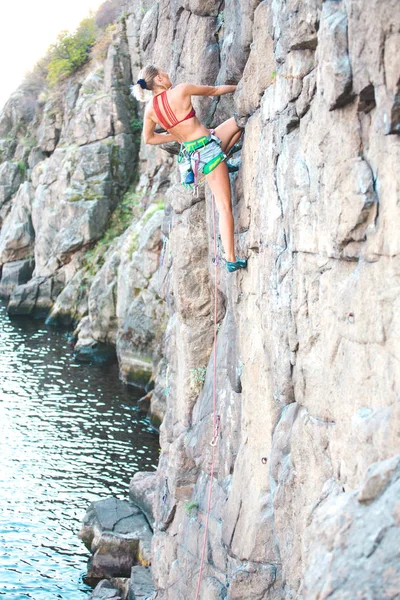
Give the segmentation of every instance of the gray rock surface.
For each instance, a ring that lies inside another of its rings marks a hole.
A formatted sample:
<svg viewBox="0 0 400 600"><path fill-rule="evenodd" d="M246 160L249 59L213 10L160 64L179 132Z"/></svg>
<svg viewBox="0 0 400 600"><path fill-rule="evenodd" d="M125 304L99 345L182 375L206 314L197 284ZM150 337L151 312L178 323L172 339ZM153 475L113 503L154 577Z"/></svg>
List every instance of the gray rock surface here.
<svg viewBox="0 0 400 600"><path fill-rule="evenodd" d="M79 73L54 90L46 90L47 101L39 103L37 97L22 86L9 100L0 116L0 161L0 263L6 263L35 255L35 278L50 278L66 284L76 273L85 251L100 239L108 225L110 215L133 179L136 167L137 151L136 134L131 129L131 121L137 113L129 91L131 74L127 51L126 31L120 22L103 66L94 60ZM34 301L35 293L25 294L21 309L24 314L37 312L34 306L28 307L29 297ZM52 308L56 296L54 288L48 300L47 310ZM75 319L83 313L76 305L71 311ZM15 315L18 311L18 302L13 302L11 309ZM68 312L65 297L61 311ZM19 185L28 178L18 191Z"/></svg>
<svg viewBox="0 0 400 600"><path fill-rule="evenodd" d="M32 194L32 185L28 182L24 182L19 188L14 200L11 210L2 227L0 233L0 263L2 264L27 258L29 256L33 257L35 236L33 227L31 214Z"/></svg>
<svg viewBox="0 0 400 600"><path fill-rule="evenodd" d="M80 324L81 329L84 325L83 317L86 317L88 312L88 295L87 276L83 270L78 270L72 277L62 291L57 297L55 302L47 319L47 323L55 325L65 325L67 326Z"/></svg>
<svg viewBox="0 0 400 600"><path fill-rule="evenodd" d="M55 100L49 100L46 104L43 111L43 117L37 131L37 141L42 152L49 153L54 152L59 140L62 127L63 116L61 104Z"/></svg>
<svg viewBox="0 0 400 600"><path fill-rule="evenodd" d="M80 321L74 332L74 336L78 338L74 348L74 357L78 362L89 363L108 363L116 360L115 348L112 344L100 342L93 338L89 316L85 316ZM47 320L52 320L52 315L50 314Z"/></svg>
<svg viewBox="0 0 400 600"><path fill-rule="evenodd" d="M98 583L93 591L89 596L89 600L109 600L107 599L121 600L121 596L119 590L114 587L108 580L103 580Z"/></svg>
<svg viewBox="0 0 400 600"><path fill-rule="evenodd" d="M27 259L11 262L10 262L3 266L0 287L0 297L9 298L15 288L28 282L31 278L34 268L34 263L33 259Z"/></svg>
<svg viewBox="0 0 400 600"><path fill-rule="evenodd" d="M112 190L112 159L127 164L132 158L133 144L128 135L120 134L112 143L96 142L80 147L57 148L49 159L37 165L34 170L36 189L32 207L32 220L36 238L35 249L36 275L41 276L52 274L62 265L69 261L72 254L83 247L99 239L104 231L114 200Z"/></svg>
<svg viewBox="0 0 400 600"><path fill-rule="evenodd" d="M9 208L7 204L11 199L18 189L22 181L22 175L20 167L17 162L9 161L5 161L0 164L0 224L2 224Z"/></svg>
<svg viewBox="0 0 400 600"><path fill-rule="evenodd" d="M304 595L308 598L353 598L358 596L368 598L398 598L400 593L400 581L398 569L398 557L394 552L400 534L399 503L400 479L400 456L371 465L362 484L359 493L341 493L337 491L328 495L315 510L312 522L305 535L306 559L306 575L304 583Z"/></svg>
<svg viewBox="0 0 400 600"><path fill-rule="evenodd" d="M9 299L8 308L9 314L16 315L30 315L39 318L46 318L53 304L55 299L59 294L63 286L63 282L51 277L34 277L26 283L18 286L14 288Z"/></svg>
<svg viewBox="0 0 400 600"><path fill-rule="evenodd" d="M225 3L223 16L216 16L220 48L219 81L240 80L234 103L239 120L246 125L239 173L232 180L237 252L249 256L249 269L229 277L220 268L218 283L217 411L220 419L204 574L199 597L247 599L349 597L396 597L398 590L396 528L385 538L385 514L372 506L386 498L397 467L391 458L400 451L398 435L398 350L397 283L390 291L384 281L398 281L398 238L392 225L399 219L397 202L399 146L395 131L399 69L394 67L400 23L392 2L290 2ZM166 300L170 315L166 331L165 355L156 376L154 396L166 395L166 413L160 429L162 450L157 475L152 569L160 600L195 597L204 535L211 468L213 384L212 321L213 282L211 197L195 199L172 187L168 190L164 225L169 255L160 272L160 295ZM171 15L172 2L159 2L143 20L142 53L174 71L182 50L179 28L196 20L198 8L188 3ZM214 115L217 120L232 111L231 99L221 100ZM207 44L204 26L191 32L191 44ZM358 572L354 561L375 544L376 549ZM185 55L176 76L191 78ZM378 566L380 558L390 566L385 576ZM209 82L216 77L210 52ZM149 33L157 21L160 27L156 40ZM170 52L160 54L161 39ZM199 74L203 72L203 57L198 57ZM324 519L333 519L328 532L324 526ZM369 518L372 530L362 529ZM339 529L345 518L349 528Z"/></svg>
<svg viewBox="0 0 400 600"><path fill-rule="evenodd" d="M137 472L130 481L129 492L129 499L144 512L151 526L152 526L154 519L153 508L156 486L156 472Z"/></svg>
<svg viewBox="0 0 400 600"><path fill-rule="evenodd" d="M152 598L155 590L152 578L152 572L150 567L134 566L131 571L129 595L129 600L148 600Z"/></svg>
<svg viewBox="0 0 400 600"><path fill-rule="evenodd" d="M88 568L88 579L94 581L107 577L129 577L133 565L139 563L146 565L150 564L150 555L151 531L145 518L138 508L129 504L130 503L110 497L91 504L86 513L79 536L92 553Z"/></svg>

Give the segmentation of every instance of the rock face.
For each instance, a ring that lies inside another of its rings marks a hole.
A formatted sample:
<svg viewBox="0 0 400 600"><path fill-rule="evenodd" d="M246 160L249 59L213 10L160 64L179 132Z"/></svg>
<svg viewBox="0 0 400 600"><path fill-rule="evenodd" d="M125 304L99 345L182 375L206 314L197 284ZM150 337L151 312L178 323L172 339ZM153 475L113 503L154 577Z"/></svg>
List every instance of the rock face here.
<svg viewBox="0 0 400 600"><path fill-rule="evenodd" d="M2 273L2 277L0 285L0 295L3 297L8 298L17 286L27 283L31 278L34 268L34 261L30 258L25 260L20 260L7 263L3 268Z"/></svg>
<svg viewBox="0 0 400 600"><path fill-rule="evenodd" d="M163 191L168 183L172 160L168 155L160 159L161 151L143 152L143 160L147 157L146 179L140 182L132 207L131 223L127 222L125 235L119 236L115 215L124 203L132 181L138 178L138 163L140 111L131 97L132 66L140 61L138 49L132 39L132 31L138 31L147 5L141 3L119 20L104 61L93 60L67 81L43 103L22 88L11 97L0 117L0 205L0 267L4 265L0 293L9 299L9 313L48 317L48 323L75 326L77 335L76 358L85 361L103 361L118 357L122 378L127 382L143 387L147 385L160 360L166 321L164 304L158 294L156 273L162 247L161 231ZM107 242L108 252L88 268L87 256ZM155 423L159 424L165 412L164 397L157 399ZM127 208L121 215L127 220Z"/></svg>
<svg viewBox="0 0 400 600"><path fill-rule="evenodd" d="M153 507L154 503L156 484L156 474L151 472L137 472L130 482L129 495L131 502L140 508L146 516L151 526L154 521Z"/></svg>
<svg viewBox="0 0 400 600"><path fill-rule="evenodd" d="M137 134L132 130L131 121L136 117L136 110L128 91L131 80L130 62L127 58L126 29L121 21L103 64L92 61L81 74L69 79L44 105L22 88L10 98L0 118L0 199L0 265L34 256L34 277L36 288L41 277L62 283L57 295L50 295L46 308L47 312L52 308L55 298L76 273L80 261L74 259L98 241L107 229L110 215L135 176L137 160ZM43 312L33 305L27 310L25 305L28 300L25 292L16 288L15 294L26 297L21 312ZM11 297L12 311L18 312L19 300ZM34 294L29 294L29 301L35 302Z"/></svg>
<svg viewBox="0 0 400 600"><path fill-rule="evenodd" d="M195 199L173 188L167 193L165 225L169 258L162 266L160 293L170 308L163 367L156 381L156 391L164 389L168 407L160 430L162 451L158 468L153 547L153 573L159 599L195 599L208 509L208 490L211 482L212 497L200 598L259 599L263 598L398 597L399 581L395 498L397 481L391 457L399 453L398 358L398 237L393 228L398 218L398 168L400 147L395 125L400 71L393 66L399 47L399 19L394 2L271 2L247 3L240 22L238 2L225 2L223 16L213 6L162 1L146 15L141 32L142 59L161 63L178 80L191 78L187 52L179 37L182 23L198 23L200 13L204 23L190 32L192 47L209 48L205 23L213 20L219 40L219 74L212 50L208 58L198 52L196 81L208 71L208 83L230 79L240 82L234 100L226 97L215 106L204 103L202 115L213 124L235 110L245 130L240 173L232 180L237 249L249 257L249 269L229 277L218 268L217 414L219 418L215 467L212 471L213 409L213 286L211 197ZM371 462L378 473L369 485Z"/></svg>
<svg viewBox="0 0 400 600"><path fill-rule="evenodd" d="M102 580L95 588L93 592L89 597L89 600L109 600L107 599L121 600L121 596L119 591L107 580Z"/></svg>
<svg viewBox="0 0 400 600"><path fill-rule="evenodd" d="M306 561L306 576L304 582L304 593L307 598L347 598L354 597L355 589L360 596L378 598L396 598L399 594L398 558L393 551L400 533L399 505L400 471L400 456L371 465L358 493L338 493L332 490L317 508L305 540L307 550Z"/></svg>
<svg viewBox="0 0 400 600"><path fill-rule="evenodd" d="M152 580L152 576L151 569L147 567L136 566L132 568L131 574L129 594L129 600L149 600L154 597L154 586Z"/></svg>
<svg viewBox="0 0 400 600"><path fill-rule="evenodd" d="M52 318L80 320L78 344L107 344L115 346L124 380L141 384L152 375L151 411L160 429L161 451L151 503L143 481L134 483L132 493L154 520L151 560L157 600L193 600L200 585L199 599L261 600L343 598L399 598L400 582L398 554L399 418L399 256L400 72L400 19L397 0L316 0L199 2L195 0L130 1L118 47L111 47L102 75L94 69L66 87L62 123L52 116L52 106L45 107L36 153L29 152L29 180L19 188L25 176L15 157L27 155L21 143L6 141L7 132L16 131L16 114L28 124L33 117L18 95L0 118L3 163L0 172L0 217L10 223L0 240L1 255L10 264L28 260L34 242L35 278L13 290L9 304L20 312L53 306ZM150 61L169 71L174 82L239 83L235 97L195 99L198 114L209 127L234 114L245 130L239 173L231 177L237 253L249 257L248 270L228 275L221 260L212 261L214 235L211 197L207 188L196 197L176 184L178 171L164 150L141 146L138 164L128 127L130 70ZM131 162L139 165L143 213L113 242L85 288L80 255L101 236L126 181ZM92 519L93 576L128 576L137 557L137 545L110 527L99 528ZM214 411L214 295L217 299L216 415ZM127 552L121 567L107 563L118 544ZM162 199L166 210L152 212Z"/></svg>

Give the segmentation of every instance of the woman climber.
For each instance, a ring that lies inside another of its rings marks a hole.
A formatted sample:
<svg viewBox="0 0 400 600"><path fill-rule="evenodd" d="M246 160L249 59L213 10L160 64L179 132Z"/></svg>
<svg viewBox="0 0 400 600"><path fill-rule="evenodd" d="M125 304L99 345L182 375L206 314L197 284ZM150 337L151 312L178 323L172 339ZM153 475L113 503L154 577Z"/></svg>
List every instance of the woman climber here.
<svg viewBox="0 0 400 600"><path fill-rule="evenodd" d="M229 119L210 132L197 118L191 102L191 96L219 96L224 94L233 93L236 89L235 85L208 86L183 83L173 87L168 74L162 70L150 64L140 71L137 83L131 87L136 99L142 102L146 100L145 90L152 91L152 99L146 107L144 116L143 135L146 144L158 145L176 141L181 144L180 159L184 158L185 169L184 176L184 183L197 183L197 176L199 171L205 175L215 198L220 217L220 233L226 257L227 271L232 272L247 267L247 260L242 260L235 256L234 245L234 226L231 203L231 191L228 170L225 160L226 154L241 136L242 131L236 124L234 118ZM160 125L168 133L155 133L155 125ZM185 164L185 155L188 159Z"/></svg>

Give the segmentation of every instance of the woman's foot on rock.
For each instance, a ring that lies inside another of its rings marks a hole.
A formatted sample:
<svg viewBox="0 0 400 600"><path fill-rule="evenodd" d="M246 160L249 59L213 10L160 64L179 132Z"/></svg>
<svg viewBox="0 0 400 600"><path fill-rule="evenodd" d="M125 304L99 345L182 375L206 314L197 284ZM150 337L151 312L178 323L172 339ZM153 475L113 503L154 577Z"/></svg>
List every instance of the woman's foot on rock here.
<svg viewBox="0 0 400 600"><path fill-rule="evenodd" d="M242 269L247 267L247 259L242 260L237 257L235 262L226 261L226 267L228 272L233 272L237 270Z"/></svg>

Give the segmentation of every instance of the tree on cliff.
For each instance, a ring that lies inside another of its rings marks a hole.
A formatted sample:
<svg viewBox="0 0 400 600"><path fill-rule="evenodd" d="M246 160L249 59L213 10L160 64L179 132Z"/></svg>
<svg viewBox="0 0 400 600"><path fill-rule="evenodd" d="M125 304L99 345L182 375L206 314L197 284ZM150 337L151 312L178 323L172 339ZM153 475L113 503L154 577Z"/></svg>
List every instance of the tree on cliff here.
<svg viewBox="0 0 400 600"><path fill-rule="evenodd" d="M94 17L91 16L82 20L76 32L70 33L67 31L63 31L58 35L56 43L50 47L49 53L50 61L47 66L47 81L52 86L64 78L72 74L82 65L88 60L91 47L94 45L97 35L97 28Z"/></svg>

